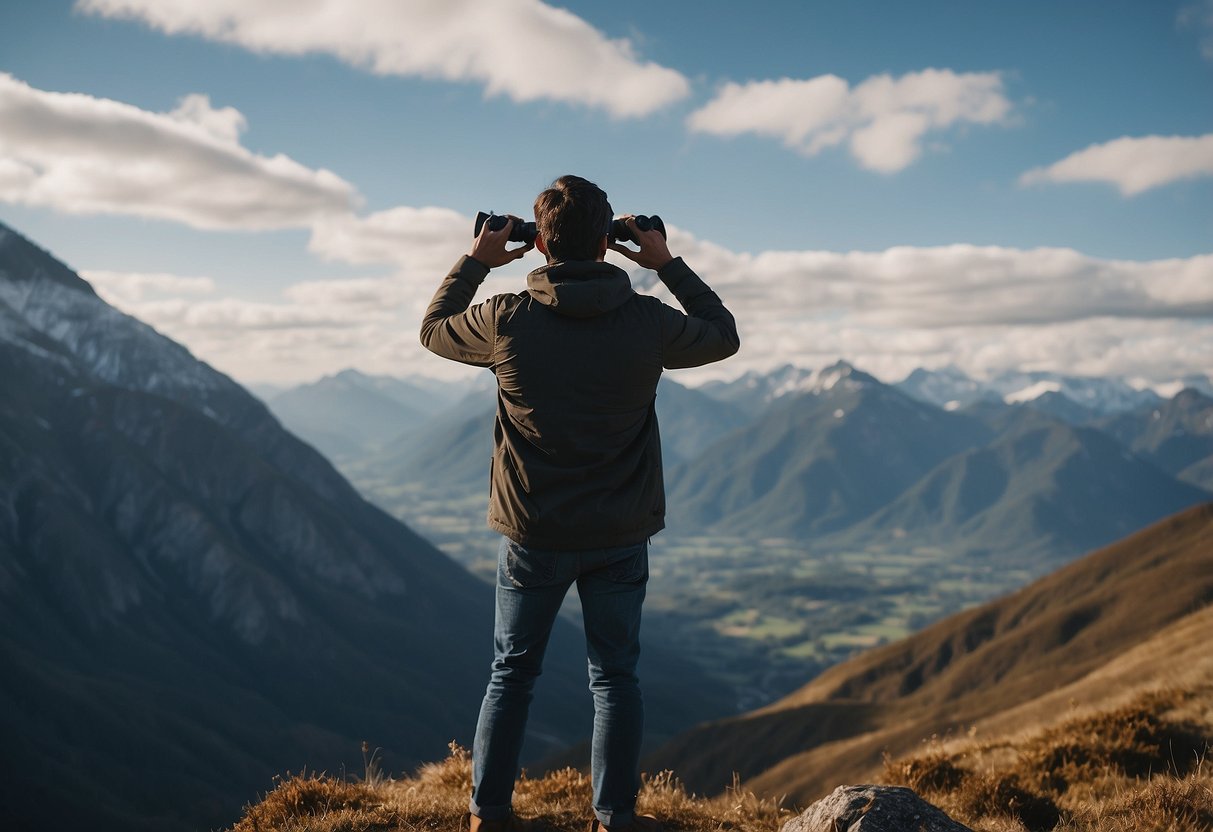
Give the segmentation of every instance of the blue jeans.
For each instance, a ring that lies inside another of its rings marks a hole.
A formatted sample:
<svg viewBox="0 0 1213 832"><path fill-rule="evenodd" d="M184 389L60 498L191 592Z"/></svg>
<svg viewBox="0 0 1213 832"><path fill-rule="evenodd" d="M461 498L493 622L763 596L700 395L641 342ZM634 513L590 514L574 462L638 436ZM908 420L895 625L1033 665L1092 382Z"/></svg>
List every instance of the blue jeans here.
<svg viewBox="0 0 1213 832"><path fill-rule="evenodd" d="M504 538L499 549L496 593L495 654L490 681L481 707L473 749L473 790L469 811L487 821L508 817L530 702L554 621L569 587L576 582L582 606L590 679L595 711L591 758L594 813L607 827L630 823L640 785L639 760L643 726L643 702L635 670L640 653L639 638L642 608L648 577L648 542L608 549L559 551L532 549Z"/></svg>

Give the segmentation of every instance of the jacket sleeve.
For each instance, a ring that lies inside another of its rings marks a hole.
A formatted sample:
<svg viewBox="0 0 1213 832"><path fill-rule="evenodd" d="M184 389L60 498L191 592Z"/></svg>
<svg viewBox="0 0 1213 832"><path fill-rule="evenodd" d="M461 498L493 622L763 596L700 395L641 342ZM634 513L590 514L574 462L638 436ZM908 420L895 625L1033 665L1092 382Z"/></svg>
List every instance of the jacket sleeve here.
<svg viewBox="0 0 1213 832"><path fill-rule="evenodd" d="M455 265L439 286L427 309L421 325L420 338L422 345L439 356L475 366L488 367L492 365L496 332L496 305L493 298L469 308L476 291L489 272L489 268L466 254Z"/></svg>
<svg viewBox="0 0 1213 832"><path fill-rule="evenodd" d="M676 297L685 310L686 314L663 304L663 366L667 369L695 367L721 360L734 354L739 350L740 342L734 318L716 293L678 257L658 271L658 276Z"/></svg>

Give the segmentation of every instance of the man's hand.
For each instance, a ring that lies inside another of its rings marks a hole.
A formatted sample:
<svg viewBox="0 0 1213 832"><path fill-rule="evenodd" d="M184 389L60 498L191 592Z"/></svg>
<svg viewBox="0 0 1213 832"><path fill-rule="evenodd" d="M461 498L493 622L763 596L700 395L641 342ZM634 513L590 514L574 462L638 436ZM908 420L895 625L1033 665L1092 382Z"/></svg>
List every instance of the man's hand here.
<svg viewBox="0 0 1213 832"><path fill-rule="evenodd" d="M640 250L634 250L619 243L611 243L609 247L645 268L659 270L674 259L668 247L666 240L659 231L652 229L645 231L639 229L636 225L634 215L627 215L624 219L632 233L633 237L639 242Z"/></svg>
<svg viewBox="0 0 1213 832"><path fill-rule="evenodd" d="M521 223L521 219L512 215L507 215L508 221L503 228L496 231L491 230L488 221L484 223L479 234L474 240L469 256L491 269L507 264L522 257L534 247L534 242L508 250L506 246L515 223Z"/></svg>

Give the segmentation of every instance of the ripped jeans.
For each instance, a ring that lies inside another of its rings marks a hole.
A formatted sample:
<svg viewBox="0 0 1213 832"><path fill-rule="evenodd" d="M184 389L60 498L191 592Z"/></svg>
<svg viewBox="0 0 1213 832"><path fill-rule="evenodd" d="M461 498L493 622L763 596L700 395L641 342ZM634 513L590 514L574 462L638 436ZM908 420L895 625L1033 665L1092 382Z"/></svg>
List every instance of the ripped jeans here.
<svg viewBox="0 0 1213 832"><path fill-rule="evenodd" d="M482 704L473 747L473 791L469 810L486 821L508 817L534 683L539 674L552 627L569 586L576 583L582 607L591 687L595 709L591 757L594 813L608 827L630 823L640 785L639 760L643 726L643 702L635 670L640 653L639 638L642 608L648 577L648 542L606 549L557 551L529 548L504 537L499 550L496 590L495 647L490 681Z"/></svg>

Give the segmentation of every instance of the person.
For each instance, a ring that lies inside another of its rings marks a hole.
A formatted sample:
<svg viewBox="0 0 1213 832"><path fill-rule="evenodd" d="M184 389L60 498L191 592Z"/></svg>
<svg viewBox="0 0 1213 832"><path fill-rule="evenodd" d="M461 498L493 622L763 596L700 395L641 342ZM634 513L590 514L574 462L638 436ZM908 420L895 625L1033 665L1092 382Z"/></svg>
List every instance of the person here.
<svg viewBox="0 0 1213 832"><path fill-rule="evenodd" d="M718 296L679 258L672 255L660 231L638 229L634 217L625 219L639 245L638 251L608 240L613 214L605 192L584 178L562 176L535 199L535 243L506 248L516 217L496 231L486 221L471 247L439 285L421 324L421 343L436 355L494 371L498 388L487 524L502 535L498 556L493 664L473 743L473 789L469 807L471 832L498 832L522 826L510 809L528 711L554 620L568 588L575 582L582 605L594 714L591 753L594 830L653 832L662 829L655 817L635 815L644 706L636 674L641 614L648 576L648 540L664 527L665 503L655 397L661 370L699 366L729 357L740 348L735 321ZM526 292L496 295L474 306L470 302L489 271L523 257L535 245L548 261L528 275ZM657 273L686 312L632 290L628 273L603 259L608 248Z"/></svg>

